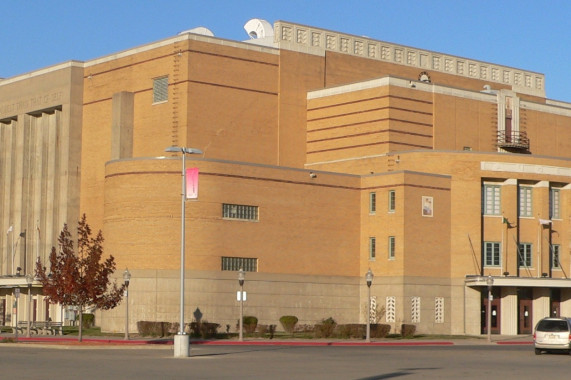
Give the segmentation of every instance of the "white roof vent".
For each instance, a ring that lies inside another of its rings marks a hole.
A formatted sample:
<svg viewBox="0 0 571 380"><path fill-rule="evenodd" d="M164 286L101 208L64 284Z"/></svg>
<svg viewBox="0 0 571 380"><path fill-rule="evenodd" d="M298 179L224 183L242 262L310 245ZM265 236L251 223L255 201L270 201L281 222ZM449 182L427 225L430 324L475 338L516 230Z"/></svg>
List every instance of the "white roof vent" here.
<svg viewBox="0 0 571 380"><path fill-rule="evenodd" d="M269 37L273 37L274 34L272 25L266 20L254 18L248 21L244 26L244 28L252 40L253 39L259 39Z"/></svg>
<svg viewBox="0 0 571 380"><path fill-rule="evenodd" d="M214 35L212 31L205 27L198 27L191 29L180 32L178 35L186 34L187 33L198 34L207 36L214 37Z"/></svg>

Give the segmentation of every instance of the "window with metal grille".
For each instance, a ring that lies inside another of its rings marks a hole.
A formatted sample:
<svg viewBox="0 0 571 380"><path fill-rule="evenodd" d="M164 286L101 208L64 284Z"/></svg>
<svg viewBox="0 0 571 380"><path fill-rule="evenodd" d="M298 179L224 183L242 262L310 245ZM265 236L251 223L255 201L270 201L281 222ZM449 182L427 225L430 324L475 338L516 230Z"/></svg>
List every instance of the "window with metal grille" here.
<svg viewBox="0 0 571 380"><path fill-rule="evenodd" d="M500 266L501 258L500 242L484 242L484 265L488 267L493 266Z"/></svg>
<svg viewBox="0 0 571 380"><path fill-rule="evenodd" d="M374 237L369 237L369 258L370 260L374 260L376 256L376 238Z"/></svg>
<svg viewBox="0 0 571 380"><path fill-rule="evenodd" d="M386 315L385 313L386 322L395 322L396 318L396 298L393 296L388 296L390 297L386 297Z"/></svg>
<svg viewBox="0 0 571 380"><path fill-rule="evenodd" d="M555 269L561 269L560 258L560 245L552 245L552 268Z"/></svg>
<svg viewBox="0 0 571 380"><path fill-rule="evenodd" d="M394 190L390 190L388 193L388 212L395 212L396 202L396 194Z"/></svg>
<svg viewBox="0 0 571 380"><path fill-rule="evenodd" d="M442 297L435 297L435 323L444 323L444 298Z"/></svg>
<svg viewBox="0 0 571 380"><path fill-rule="evenodd" d="M532 244L530 243L520 243L518 248L518 257L519 255L518 262L520 267L531 267L532 265Z"/></svg>
<svg viewBox="0 0 571 380"><path fill-rule="evenodd" d="M395 237L393 236L389 236L388 239L388 258L392 260L393 259L395 258Z"/></svg>
<svg viewBox="0 0 571 380"><path fill-rule="evenodd" d="M257 272L257 258L230 257L222 257L221 264L221 269L224 271L238 271L241 269L248 272Z"/></svg>
<svg viewBox="0 0 571 380"><path fill-rule="evenodd" d="M519 188L519 212L521 217L532 217L532 187L527 186L523 186Z"/></svg>
<svg viewBox="0 0 571 380"><path fill-rule="evenodd" d="M370 194L369 192L369 213L371 214L375 214L376 210L376 194L375 192L371 192Z"/></svg>
<svg viewBox="0 0 571 380"><path fill-rule="evenodd" d="M501 204L500 200L501 192L501 187L498 185L492 185L484 184L482 191L482 210L485 215L500 215L500 208Z"/></svg>
<svg viewBox="0 0 571 380"><path fill-rule="evenodd" d="M153 103L164 102L168 100L168 78L166 75L165 77L155 78L153 81Z"/></svg>
<svg viewBox="0 0 571 380"><path fill-rule="evenodd" d="M419 297L412 297L411 302L411 322L414 323L420 323L421 302L421 298Z"/></svg>
<svg viewBox="0 0 571 380"><path fill-rule="evenodd" d="M254 206L231 204L222 204L222 214L223 218L229 219L233 219L254 221L258 220L258 206Z"/></svg>
<svg viewBox="0 0 571 380"><path fill-rule="evenodd" d="M553 219L560 219L560 189L552 188L550 191L550 218Z"/></svg>

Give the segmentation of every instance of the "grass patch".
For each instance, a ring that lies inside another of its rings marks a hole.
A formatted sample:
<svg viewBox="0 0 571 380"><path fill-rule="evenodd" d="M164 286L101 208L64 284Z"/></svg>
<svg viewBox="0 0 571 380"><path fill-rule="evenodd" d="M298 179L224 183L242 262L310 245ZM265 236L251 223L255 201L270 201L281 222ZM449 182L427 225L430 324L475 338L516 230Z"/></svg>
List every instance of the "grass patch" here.
<svg viewBox="0 0 571 380"><path fill-rule="evenodd" d="M124 333L102 333L100 327L94 327L86 328L84 327L82 331L82 336L98 336L96 337L105 336L109 336L113 337L124 336ZM63 326L63 334L71 336L79 336L79 326Z"/></svg>

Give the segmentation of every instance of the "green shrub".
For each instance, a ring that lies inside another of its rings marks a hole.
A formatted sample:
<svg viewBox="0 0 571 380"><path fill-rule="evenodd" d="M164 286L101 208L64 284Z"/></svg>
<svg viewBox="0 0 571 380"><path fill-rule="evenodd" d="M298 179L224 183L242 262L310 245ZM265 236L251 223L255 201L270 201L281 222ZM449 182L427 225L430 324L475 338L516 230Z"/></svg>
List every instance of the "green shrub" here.
<svg viewBox="0 0 571 380"><path fill-rule="evenodd" d="M90 328L94 326L95 324L95 318L94 314L89 313L85 313L82 315L82 319L83 327L86 328ZM80 316L76 317L79 318L79 317Z"/></svg>
<svg viewBox="0 0 571 380"><path fill-rule="evenodd" d="M344 339L355 338L362 339L366 334L366 325L362 324L343 324L341 325L337 325L334 331L334 335L340 338Z"/></svg>
<svg viewBox="0 0 571 380"><path fill-rule="evenodd" d="M159 337L163 337L171 334L173 330L178 330L178 322L175 327L174 324L167 322L143 321L137 321L137 327L139 335L144 336Z"/></svg>
<svg viewBox="0 0 571 380"><path fill-rule="evenodd" d="M285 315L287 316L282 316L279 320L285 331L289 333L293 333L295 329L295 327L299 319L295 316Z"/></svg>
<svg viewBox="0 0 571 380"><path fill-rule="evenodd" d="M386 324L371 324L370 329L371 337L376 338L385 338L389 334L391 327L390 325Z"/></svg>
<svg viewBox="0 0 571 380"><path fill-rule="evenodd" d="M416 326L415 325L407 324L402 324L401 329L401 335L406 338L412 338L414 335L416 330Z"/></svg>
<svg viewBox="0 0 571 380"><path fill-rule="evenodd" d="M255 332L257 325L258 321L257 317L253 316L244 316L243 319L243 326L246 333L250 333L251 334Z"/></svg>
<svg viewBox="0 0 571 380"><path fill-rule="evenodd" d="M216 337L217 330L220 325L216 323L210 323L206 321L202 321L198 322L191 322L190 325L191 335L194 337L199 337L203 339L208 339Z"/></svg>
<svg viewBox="0 0 571 380"><path fill-rule="evenodd" d="M315 325L314 329L314 333L316 338L326 338L332 336L336 325L337 325L335 321L334 321L332 317L329 317L329 318L322 320L321 323Z"/></svg>

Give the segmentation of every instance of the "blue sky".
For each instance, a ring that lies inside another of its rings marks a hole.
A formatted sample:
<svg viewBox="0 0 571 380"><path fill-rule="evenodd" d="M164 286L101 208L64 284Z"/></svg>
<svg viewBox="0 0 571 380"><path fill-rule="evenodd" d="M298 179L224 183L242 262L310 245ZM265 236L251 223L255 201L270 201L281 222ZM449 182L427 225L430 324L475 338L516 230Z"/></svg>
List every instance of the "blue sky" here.
<svg viewBox="0 0 571 380"><path fill-rule="evenodd" d="M547 98L571 102L571 75L568 71L571 59L571 1L561 0L536 1L528 0L425 0L368 0L354 1L320 0L242 1L218 0L137 0L3 0L1 4L0 53L0 77L6 78L70 60L89 60L176 35L180 31L200 26L208 27L217 37L235 40L249 39L242 26L251 18L265 19L271 23L278 20L288 21L370 38L523 69L545 74Z"/></svg>

